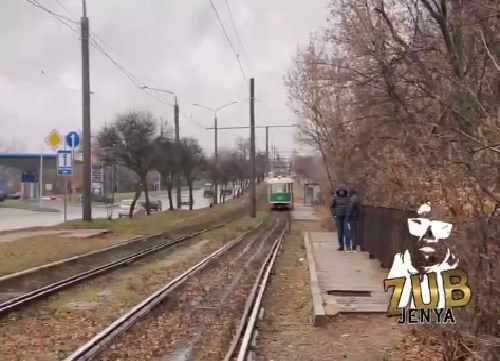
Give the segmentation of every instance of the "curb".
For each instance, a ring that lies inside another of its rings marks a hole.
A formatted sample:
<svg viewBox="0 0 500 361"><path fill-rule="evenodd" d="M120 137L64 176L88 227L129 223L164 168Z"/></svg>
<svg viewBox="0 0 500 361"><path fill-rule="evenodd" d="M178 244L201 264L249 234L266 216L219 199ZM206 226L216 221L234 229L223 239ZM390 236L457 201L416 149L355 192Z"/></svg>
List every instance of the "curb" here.
<svg viewBox="0 0 500 361"><path fill-rule="evenodd" d="M323 304L323 299L321 293L317 272L316 264L313 255L312 248L308 232L304 232L304 242L307 253L308 267L310 275L310 281L312 297L313 304L312 325L315 327L322 327L327 324L328 320Z"/></svg>

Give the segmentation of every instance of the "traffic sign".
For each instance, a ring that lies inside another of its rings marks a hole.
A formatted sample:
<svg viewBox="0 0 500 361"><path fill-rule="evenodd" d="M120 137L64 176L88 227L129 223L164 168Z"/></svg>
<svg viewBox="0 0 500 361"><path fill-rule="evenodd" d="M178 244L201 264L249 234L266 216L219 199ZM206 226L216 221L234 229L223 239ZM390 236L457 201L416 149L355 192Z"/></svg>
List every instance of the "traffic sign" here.
<svg viewBox="0 0 500 361"><path fill-rule="evenodd" d="M71 176L73 173L73 166L72 151L68 150L60 150L57 154L57 175L60 176Z"/></svg>
<svg viewBox="0 0 500 361"><path fill-rule="evenodd" d="M92 194L99 196L103 195L102 194L102 183L92 183Z"/></svg>
<svg viewBox="0 0 500 361"><path fill-rule="evenodd" d="M21 183L36 183L36 178L34 173L29 171L22 172Z"/></svg>
<svg viewBox="0 0 500 361"><path fill-rule="evenodd" d="M57 149L60 145L62 143L63 139L57 130L53 129L45 139L46 143L54 150L58 150Z"/></svg>
<svg viewBox="0 0 500 361"><path fill-rule="evenodd" d="M77 148L80 142L80 138L79 134L75 131L72 131L68 133L66 137L66 144L71 148Z"/></svg>

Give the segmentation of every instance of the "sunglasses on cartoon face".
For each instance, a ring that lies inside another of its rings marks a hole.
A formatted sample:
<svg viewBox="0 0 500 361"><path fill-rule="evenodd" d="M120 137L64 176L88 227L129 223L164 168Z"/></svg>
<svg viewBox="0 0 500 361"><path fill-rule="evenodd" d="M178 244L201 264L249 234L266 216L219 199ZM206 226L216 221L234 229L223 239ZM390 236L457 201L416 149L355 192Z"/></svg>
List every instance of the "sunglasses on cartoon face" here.
<svg viewBox="0 0 500 361"><path fill-rule="evenodd" d="M436 244L441 240L447 239L451 233L452 225L449 223L441 221L426 219L428 218L410 218L408 221L409 232L414 236L419 237L420 249L424 254L435 252Z"/></svg>

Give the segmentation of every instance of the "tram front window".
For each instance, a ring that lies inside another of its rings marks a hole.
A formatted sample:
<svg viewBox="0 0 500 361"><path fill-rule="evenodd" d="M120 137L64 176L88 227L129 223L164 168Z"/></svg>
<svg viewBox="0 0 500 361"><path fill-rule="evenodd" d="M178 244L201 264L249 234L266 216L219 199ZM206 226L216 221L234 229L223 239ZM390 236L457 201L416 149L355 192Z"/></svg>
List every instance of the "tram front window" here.
<svg viewBox="0 0 500 361"><path fill-rule="evenodd" d="M286 185L284 184L273 184L272 187L272 193L282 193L286 192Z"/></svg>

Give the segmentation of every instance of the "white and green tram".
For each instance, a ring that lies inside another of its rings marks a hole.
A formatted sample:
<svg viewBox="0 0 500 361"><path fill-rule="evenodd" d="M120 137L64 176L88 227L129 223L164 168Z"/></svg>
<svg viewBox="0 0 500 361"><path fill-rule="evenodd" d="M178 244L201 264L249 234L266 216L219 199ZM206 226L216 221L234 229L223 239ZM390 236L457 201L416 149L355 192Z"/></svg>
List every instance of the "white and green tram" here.
<svg viewBox="0 0 500 361"><path fill-rule="evenodd" d="M266 180L267 188L267 199L268 207L272 210L294 210L294 204L293 179L286 177L273 177Z"/></svg>

